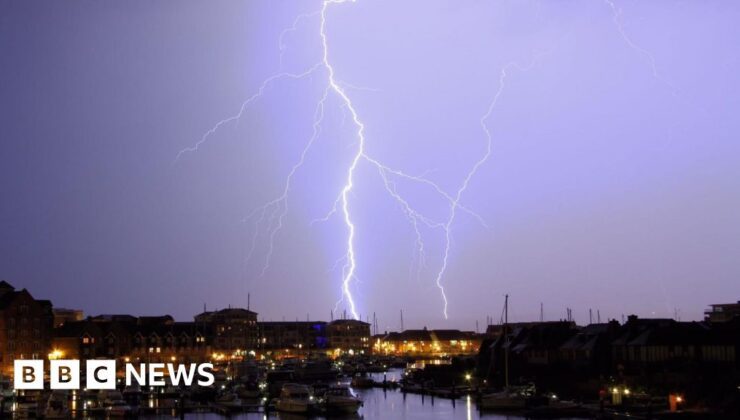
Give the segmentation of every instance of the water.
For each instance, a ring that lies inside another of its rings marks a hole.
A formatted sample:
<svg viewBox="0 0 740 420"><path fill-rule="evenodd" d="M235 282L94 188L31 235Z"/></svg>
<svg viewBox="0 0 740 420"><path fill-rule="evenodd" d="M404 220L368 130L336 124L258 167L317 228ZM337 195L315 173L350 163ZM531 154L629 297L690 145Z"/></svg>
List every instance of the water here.
<svg viewBox="0 0 740 420"><path fill-rule="evenodd" d="M364 401L364 405L356 416L342 417L348 419L372 419L395 420L407 419L412 420L456 419L465 420L481 419L498 420L508 419L515 420L521 420L525 417L483 413L479 413L476 407L474 399L470 397L463 397L454 401L449 399L435 398L413 394L404 394L399 390L385 390L377 388L355 390L356 394ZM230 418L255 420L260 419L278 419L287 420L307 419L307 417L293 414L273 413L267 415L260 413L246 413L244 414L235 414ZM208 413L194 413L184 416L188 419L195 419L210 420L224 418L218 414ZM399 380L402 372L398 369L387 372L386 377L388 381ZM372 375L375 380L383 380L383 373ZM325 417L316 416L311 419L324 419Z"/></svg>
<svg viewBox="0 0 740 420"><path fill-rule="evenodd" d="M475 402L468 398L459 399L453 404L452 400L436 398L433 400L427 396L423 398L419 395L407 394L405 400L402 393L397 390L384 391L378 388L355 391L363 399L364 405L357 416L341 417L348 419L377 419L392 420L409 419L428 420L437 419L442 420L457 419L464 420L482 419L498 420L502 419L521 420L525 417L492 414L480 414L476 408ZM281 419L285 420L306 419L306 416L275 413L268 415L256 413L234 415L230 418L239 419ZM209 413L185 415L187 419L197 419L210 420L222 418L220 415ZM322 419L325 417L312 417L312 419Z"/></svg>

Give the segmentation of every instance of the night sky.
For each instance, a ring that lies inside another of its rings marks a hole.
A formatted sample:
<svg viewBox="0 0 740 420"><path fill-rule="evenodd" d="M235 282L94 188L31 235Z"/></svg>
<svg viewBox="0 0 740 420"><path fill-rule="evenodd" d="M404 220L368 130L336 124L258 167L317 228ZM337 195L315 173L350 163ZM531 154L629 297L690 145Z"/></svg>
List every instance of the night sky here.
<svg viewBox="0 0 740 420"><path fill-rule="evenodd" d="M497 320L508 292L511 321L538 320L542 301L546 319L562 319L570 306L578 322L588 322L588 308L601 311L602 319L633 313L643 316L700 319L707 304L740 300L740 25L740 4L723 0L449 1L359 0L327 6L325 30L328 58L336 80L364 126L366 156L424 182L380 171L367 158L358 160L347 202L355 228L354 248L357 267L350 289L362 318L377 313L381 329L397 329L402 308L406 327L473 328L489 315ZM331 215L359 146L356 124L344 98L329 89L316 125L317 106L328 86L329 70L322 62L321 1L0 1L0 278L58 306L84 309L86 313L170 314L183 321L202 310L245 305L251 292L251 307L265 320L325 319L349 309L341 290L348 232L341 209ZM451 204L442 193L454 196L487 149L487 129L492 152L472 175L450 224L448 265L440 279L449 301L447 321L435 279L442 266ZM270 77L284 72L304 77Z"/></svg>

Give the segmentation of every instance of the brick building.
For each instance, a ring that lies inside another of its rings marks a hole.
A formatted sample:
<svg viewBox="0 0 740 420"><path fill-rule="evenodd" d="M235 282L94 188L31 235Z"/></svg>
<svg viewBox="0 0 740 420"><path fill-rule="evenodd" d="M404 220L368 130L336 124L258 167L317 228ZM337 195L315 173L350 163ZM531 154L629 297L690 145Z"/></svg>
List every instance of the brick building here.
<svg viewBox="0 0 740 420"><path fill-rule="evenodd" d="M339 349L340 352L348 351L357 352L368 352L371 346L370 337L370 324L362 321L350 319L342 319L329 322L326 329L327 333L328 344L331 349Z"/></svg>
<svg viewBox="0 0 740 420"><path fill-rule="evenodd" d="M213 347L227 354L240 353L254 350L258 348L258 344L259 332L257 324L257 313L244 308L228 308L217 311L209 312L204 312L195 316L195 323L210 328L213 334Z"/></svg>
<svg viewBox="0 0 740 420"><path fill-rule="evenodd" d="M50 352L53 324L52 303L47 300L37 300L25 289L18 291L11 285L4 281L0 281L0 366L4 374L11 374L13 367L13 360L18 359L45 359Z"/></svg>
<svg viewBox="0 0 740 420"><path fill-rule="evenodd" d="M326 333L327 323L322 321L307 321L303 322L299 321L294 322L288 321L286 322L258 322L259 338L259 348L263 350L291 349L304 350L317 350L327 348L328 344Z"/></svg>

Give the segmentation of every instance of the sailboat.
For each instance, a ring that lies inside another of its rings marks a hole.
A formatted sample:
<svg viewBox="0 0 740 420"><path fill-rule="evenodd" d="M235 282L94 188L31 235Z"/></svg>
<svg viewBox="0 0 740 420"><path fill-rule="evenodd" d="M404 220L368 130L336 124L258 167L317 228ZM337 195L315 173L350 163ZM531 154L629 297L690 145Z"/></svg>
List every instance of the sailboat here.
<svg viewBox="0 0 740 420"><path fill-rule="evenodd" d="M504 327L502 333L505 341L504 348L504 366L505 386L502 391L488 394L482 396L478 405L479 409L486 410L508 410L525 409L528 396L526 390L521 388L511 387L509 383L509 347L508 320L508 294L505 295L504 314Z"/></svg>

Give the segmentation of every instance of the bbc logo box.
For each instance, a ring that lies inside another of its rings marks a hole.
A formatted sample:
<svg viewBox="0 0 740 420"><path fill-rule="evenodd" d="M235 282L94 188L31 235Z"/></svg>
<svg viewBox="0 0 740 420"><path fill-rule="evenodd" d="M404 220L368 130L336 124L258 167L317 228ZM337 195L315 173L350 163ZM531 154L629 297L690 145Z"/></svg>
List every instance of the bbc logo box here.
<svg viewBox="0 0 740 420"><path fill-rule="evenodd" d="M127 363L125 367L125 382L127 386L137 383L141 386L165 386L168 382L176 386L190 386L194 383L203 387L212 386L216 380L213 371L213 363L191 363L187 364L161 363L139 363L138 365ZM111 390L116 388L117 379L116 360L98 360L92 359L85 361L85 388L95 390ZM51 389L72 390L80 388L81 383L80 370L81 362L77 360L51 360L49 367L49 384ZM22 390L44 390L45 364L43 360L14 360L14 381L15 389Z"/></svg>
<svg viewBox="0 0 740 420"><path fill-rule="evenodd" d="M14 360L14 388L20 390L40 390L44 388L44 360ZM80 389L80 360L51 360L50 365L49 376L51 389ZM91 389L115 389L116 383L116 360L87 360L86 365L86 388Z"/></svg>

